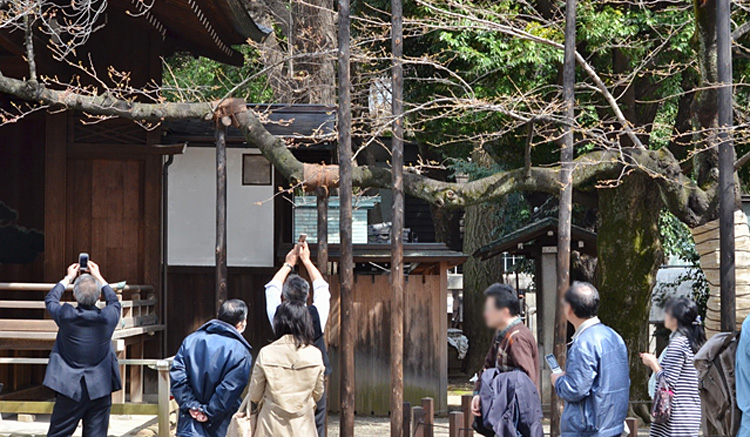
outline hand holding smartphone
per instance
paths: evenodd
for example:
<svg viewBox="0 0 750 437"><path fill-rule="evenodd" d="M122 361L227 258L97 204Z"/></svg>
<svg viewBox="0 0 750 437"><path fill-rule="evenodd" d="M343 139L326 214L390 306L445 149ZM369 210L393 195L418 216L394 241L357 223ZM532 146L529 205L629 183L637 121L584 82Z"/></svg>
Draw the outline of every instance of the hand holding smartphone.
<svg viewBox="0 0 750 437"><path fill-rule="evenodd" d="M80 253L79 256L79 268L81 272L89 272L89 267L88 265L89 257L88 253Z"/></svg>
<svg viewBox="0 0 750 437"><path fill-rule="evenodd" d="M552 373L553 374L559 374L563 373L562 369L561 368L554 355L555 354L547 354L545 357L546 362Z"/></svg>

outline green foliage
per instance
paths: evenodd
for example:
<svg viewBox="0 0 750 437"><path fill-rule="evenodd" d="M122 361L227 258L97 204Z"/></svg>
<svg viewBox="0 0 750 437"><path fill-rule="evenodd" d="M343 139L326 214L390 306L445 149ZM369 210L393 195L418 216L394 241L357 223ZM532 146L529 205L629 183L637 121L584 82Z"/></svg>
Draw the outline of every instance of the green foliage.
<svg viewBox="0 0 750 437"><path fill-rule="evenodd" d="M273 102L273 95L271 90L267 85L267 79L265 75L259 73L263 68L257 50L248 45L234 47L244 54L245 63L239 67L228 65L203 57L195 57L186 53L177 53L166 59L163 72L164 90L164 95L167 100L174 101L196 100L209 101L221 99L238 84L247 78L255 76L234 93L234 97L242 98L249 102L256 102L269 103Z"/></svg>
<svg viewBox="0 0 750 437"><path fill-rule="evenodd" d="M676 287L680 283L687 281L692 282L693 298L698 305L701 315L705 319L709 291L708 282L703 272L700 268L700 257L696 249L692 235L688 227L667 210L663 210L659 218L660 239L666 257L677 257L693 268L676 279L675 284L666 284L667 287L672 286Z"/></svg>

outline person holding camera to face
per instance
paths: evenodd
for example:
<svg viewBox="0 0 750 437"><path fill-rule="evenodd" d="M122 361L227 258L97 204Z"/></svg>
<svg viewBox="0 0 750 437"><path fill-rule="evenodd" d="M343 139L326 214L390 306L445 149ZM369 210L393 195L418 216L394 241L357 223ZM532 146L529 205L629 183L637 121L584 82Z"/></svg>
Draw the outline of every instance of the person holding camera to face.
<svg viewBox="0 0 750 437"><path fill-rule="evenodd" d="M52 288L45 298L46 308L59 329L49 360L43 385L56 392L56 399L47 436L53 437L67 437L73 434L81 420L83 421L83 436L107 436L111 404L111 393L122 388L117 358L112 343L112 336L121 316L121 305L115 292L103 277L98 264L86 259L86 265L73 264L68 267L66 276ZM72 283L77 306L59 302L67 286ZM107 305L102 308L96 307L102 293Z"/></svg>

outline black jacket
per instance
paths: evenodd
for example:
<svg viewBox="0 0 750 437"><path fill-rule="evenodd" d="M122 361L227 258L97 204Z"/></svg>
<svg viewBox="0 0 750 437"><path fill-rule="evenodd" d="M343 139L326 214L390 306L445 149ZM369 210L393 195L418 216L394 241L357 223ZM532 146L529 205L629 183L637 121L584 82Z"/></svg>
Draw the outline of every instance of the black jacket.
<svg viewBox="0 0 750 437"><path fill-rule="evenodd" d="M517 369L506 372L500 372L496 367L485 371L481 376L480 403L484 429L490 429L499 437L543 437L541 400L535 385L525 372Z"/></svg>
<svg viewBox="0 0 750 437"><path fill-rule="evenodd" d="M73 306L67 303L61 304L60 299L65 289L59 282L47 295L45 299L46 308L58 326L59 330L49 360L43 385L78 402L82 397L83 379L90 399L97 399L122 389L117 359L112 342L112 336L121 316L121 306L116 294L108 284L101 289L107 304L102 310L95 306Z"/></svg>

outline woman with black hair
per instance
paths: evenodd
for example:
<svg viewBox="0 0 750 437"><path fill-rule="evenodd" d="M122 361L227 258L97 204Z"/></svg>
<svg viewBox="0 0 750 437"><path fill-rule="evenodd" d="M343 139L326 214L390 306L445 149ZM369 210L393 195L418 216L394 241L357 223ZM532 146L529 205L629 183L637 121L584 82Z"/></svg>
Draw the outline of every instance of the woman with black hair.
<svg viewBox="0 0 750 437"><path fill-rule="evenodd" d="M317 432L315 421L315 408L324 391L325 368L320 350L313 345L313 328L311 316L304 303L293 301L286 301L277 308L273 325L276 341L261 349L257 358L251 378L248 394L250 401L258 405L259 411L254 437L316 436Z"/></svg>
<svg viewBox="0 0 750 437"><path fill-rule="evenodd" d="M666 328L672 331L669 344L658 360L653 354L642 353L641 358L644 364L653 370L653 375L648 387L653 399L657 384L664 378L669 388L674 394L671 405L671 413L668 421L663 424L652 424L650 433L651 437L698 437L701 423L701 402L699 393L697 372L693 364L694 356L706 340L697 305L688 298L678 298L669 301L665 308L664 324Z"/></svg>

